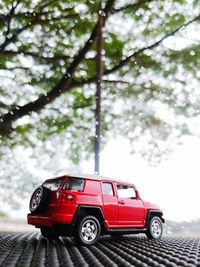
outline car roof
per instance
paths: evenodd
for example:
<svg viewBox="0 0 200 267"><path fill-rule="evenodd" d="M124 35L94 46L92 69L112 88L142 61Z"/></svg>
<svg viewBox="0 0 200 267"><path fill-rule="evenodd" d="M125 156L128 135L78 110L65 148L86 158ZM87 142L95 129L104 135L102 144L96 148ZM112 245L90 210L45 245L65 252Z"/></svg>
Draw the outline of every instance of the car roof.
<svg viewBox="0 0 200 267"><path fill-rule="evenodd" d="M125 181L113 178L103 176L94 174L82 174L78 173L80 174L66 174L66 176L71 177L81 178L93 180L104 181L113 181L122 183L131 184L132 184L132 183Z"/></svg>

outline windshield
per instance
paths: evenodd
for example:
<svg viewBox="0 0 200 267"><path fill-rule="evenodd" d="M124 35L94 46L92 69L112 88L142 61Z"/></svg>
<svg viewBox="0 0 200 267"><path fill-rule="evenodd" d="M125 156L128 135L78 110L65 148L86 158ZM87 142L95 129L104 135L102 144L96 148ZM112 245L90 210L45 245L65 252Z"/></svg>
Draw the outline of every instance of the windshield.
<svg viewBox="0 0 200 267"><path fill-rule="evenodd" d="M62 181L63 183L64 177L60 177L58 178L46 180L43 184L43 186L53 191L58 190L60 188Z"/></svg>

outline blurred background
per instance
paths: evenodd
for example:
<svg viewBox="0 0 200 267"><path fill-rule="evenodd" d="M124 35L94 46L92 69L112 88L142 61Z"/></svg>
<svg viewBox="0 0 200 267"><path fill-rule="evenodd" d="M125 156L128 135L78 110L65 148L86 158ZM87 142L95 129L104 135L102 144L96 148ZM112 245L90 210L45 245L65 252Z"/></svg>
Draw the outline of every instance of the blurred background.
<svg viewBox="0 0 200 267"><path fill-rule="evenodd" d="M198 189L200 184L199 178L200 130L200 73L199 69L200 59L200 39L199 35L200 3L196 0L122 0L95 1L91 0L76 1L64 0L55 1L51 0L0 0L0 179L0 230L35 229L26 225L26 218L30 197L35 188L48 178L67 173L95 173L135 183L141 193L143 199L158 203L164 212L168 227L166 231L178 233L180 231L199 234L200 218Z"/></svg>

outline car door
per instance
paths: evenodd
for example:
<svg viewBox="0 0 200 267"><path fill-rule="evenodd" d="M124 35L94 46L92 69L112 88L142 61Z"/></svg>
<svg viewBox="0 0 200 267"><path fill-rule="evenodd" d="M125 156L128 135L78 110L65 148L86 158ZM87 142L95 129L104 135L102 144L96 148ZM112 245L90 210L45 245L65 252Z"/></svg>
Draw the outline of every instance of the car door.
<svg viewBox="0 0 200 267"><path fill-rule="evenodd" d="M145 217L144 206L143 202L138 196L136 191L134 187L132 186L121 184L117 184L118 205L118 225L122 227L144 227L145 221Z"/></svg>
<svg viewBox="0 0 200 267"><path fill-rule="evenodd" d="M111 182L102 182L102 196L103 202L104 218L108 228L111 227L116 227L117 225L118 204L118 199L115 193L113 185Z"/></svg>

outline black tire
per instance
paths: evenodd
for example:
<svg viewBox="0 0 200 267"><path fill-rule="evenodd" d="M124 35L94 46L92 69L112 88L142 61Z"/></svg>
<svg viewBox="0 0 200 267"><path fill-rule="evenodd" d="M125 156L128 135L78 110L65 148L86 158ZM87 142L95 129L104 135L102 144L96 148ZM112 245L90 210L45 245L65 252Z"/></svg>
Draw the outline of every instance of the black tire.
<svg viewBox="0 0 200 267"><path fill-rule="evenodd" d="M101 227L99 222L97 218L93 216L87 216L83 218L77 223L75 230L75 236L74 234L75 239L79 244L88 246L93 244L98 240L101 233Z"/></svg>
<svg viewBox="0 0 200 267"><path fill-rule="evenodd" d="M49 203L50 197L50 189L47 188L43 186L41 186L37 188L33 193L30 200L29 208L32 214L33 213L41 213L45 211Z"/></svg>
<svg viewBox="0 0 200 267"><path fill-rule="evenodd" d="M57 232L54 228L44 227L40 229L41 231L42 236L47 239L57 239L59 235L58 234Z"/></svg>
<svg viewBox="0 0 200 267"><path fill-rule="evenodd" d="M163 226L162 222L160 218L155 216L156 217L152 217L149 222L148 228L146 234L146 235L149 239L153 239L156 240L161 238L163 231Z"/></svg>

